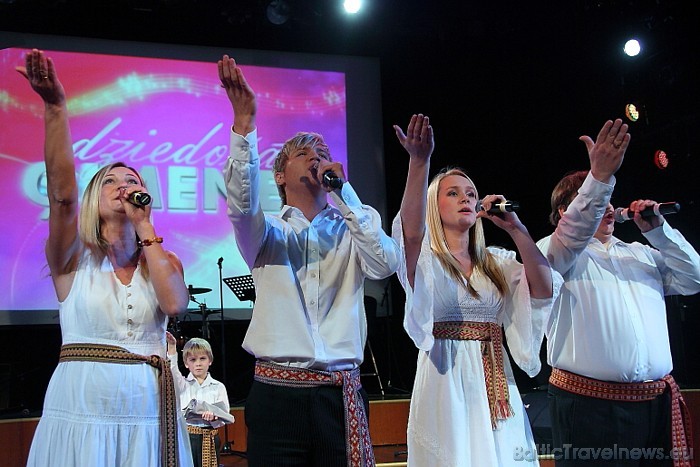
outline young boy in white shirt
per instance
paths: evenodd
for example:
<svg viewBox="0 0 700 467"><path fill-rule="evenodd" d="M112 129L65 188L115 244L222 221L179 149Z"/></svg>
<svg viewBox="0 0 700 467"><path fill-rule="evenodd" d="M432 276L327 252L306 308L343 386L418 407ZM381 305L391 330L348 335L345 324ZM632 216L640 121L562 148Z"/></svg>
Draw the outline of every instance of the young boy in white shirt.
<svg viewBox="0 0 700 467"><path fill-rule="evenodd" d="M217 467L221 442L217 429L225 423L212 411L195 409L195 406L205 402L209 404L215 404L226 412L230 412L229 401L225 385L211 376L209 372L210 367L213 362L213 355L210 344L203 338L192 338L184 346L182 352L185 366L190 372L186 379L179 370L177 353L176 340L171 334L167 332L168 353L175 386L180 396L180 405L185 415L192 450L192 454L195 467Z"/></svg>

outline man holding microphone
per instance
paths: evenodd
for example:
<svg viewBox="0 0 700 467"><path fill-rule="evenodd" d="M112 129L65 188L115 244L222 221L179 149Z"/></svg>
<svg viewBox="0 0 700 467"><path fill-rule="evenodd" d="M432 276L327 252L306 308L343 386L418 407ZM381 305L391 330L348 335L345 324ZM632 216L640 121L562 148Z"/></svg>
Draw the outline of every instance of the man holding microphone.
<svg viewBox="0 0 700 467"><path fill-rule="evenodd" d="M691 295L700 291L700 256L678 231L671 228L662 215L641 215L642 211L655 205L654 201L641 199L630 203L629 211L633 212L633 220L651 246L624 242L613 236L615 217L610 201L618 170L630 141L627 125L618 120L605 122L595 142L587 135L580 138L587 146L591 169L566 175L555 187L552 196L550 222L557 227L553 234L539 241L538 246L553 266L564 278L565 284L552 313L547 331L548 362L553 368L550 380L550 409L557 466L590 465L594 451L601 454L595 465L649 465L645 455L651 453L654 465L691 466L689 452L692 442L688 419L684 418L681 409L684 405L678 387L670 375L672 364L664 297L668 295Z"/></svg>

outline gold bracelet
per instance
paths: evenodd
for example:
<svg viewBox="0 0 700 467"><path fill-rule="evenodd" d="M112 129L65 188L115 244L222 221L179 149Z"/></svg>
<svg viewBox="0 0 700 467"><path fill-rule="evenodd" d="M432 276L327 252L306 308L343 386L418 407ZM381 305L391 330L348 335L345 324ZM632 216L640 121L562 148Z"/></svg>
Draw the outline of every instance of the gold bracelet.
<svg viewBox="0 0 700 467"><path fill-rule="evenodd" d="M154 237L150 239L139 240L137 243L139 247L144 247L149 246L155 243L163 243L163 238L161 237Z"/></svg>

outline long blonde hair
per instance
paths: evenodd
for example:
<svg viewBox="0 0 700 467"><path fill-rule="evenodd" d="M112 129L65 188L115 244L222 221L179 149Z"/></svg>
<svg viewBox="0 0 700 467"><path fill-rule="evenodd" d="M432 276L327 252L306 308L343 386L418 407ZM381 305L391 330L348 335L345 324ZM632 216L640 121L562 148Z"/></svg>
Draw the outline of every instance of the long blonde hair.
<svg viewBox="0 0 700 467"><path fill-rule="evenodd" d="M478 293L468 280L459 262L450 251L448 245L439 210L438 199L440 182L447 176L455 175L463 177L470 182L476 191L476 186L461 168L446 168L440 172L432 179L427 192L427 222L430 235L431 249L450 276L466 288L473 297L479 297ZM497 264L493 256L486 248L482 222L480 217L469 230L469 244L468 249L472 262L474 271L482 273L492 281L501 295L505 294L507 286L503 272Z"/></svg>
<svg viewBox="0 0 700 467"><path fill-rule="evenodd" d="M102 186L106 177L112 169L122 167L132 171L138 178L142 186L146 186L140 174L133 168L121 162L117 162L103 167L95 174L88 184L83 195L79 216L78 234L82 245L90 250L94 259L100 263L105 256L110 245L104 238L101 233L102 221L100 217L100 198ZM147 276L147 271L143 271Z"/></svg>

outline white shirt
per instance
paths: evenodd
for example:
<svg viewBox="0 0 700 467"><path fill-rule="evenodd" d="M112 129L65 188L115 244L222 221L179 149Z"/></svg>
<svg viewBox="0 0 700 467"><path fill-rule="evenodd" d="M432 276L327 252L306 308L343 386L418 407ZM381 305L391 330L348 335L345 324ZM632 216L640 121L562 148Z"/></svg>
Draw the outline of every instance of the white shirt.
<svg viewBox="0 0 700 467"><path fill-rule="evenodd" d="M540 299L531 297L524 266L516 260L516 252L494 247L488 247L489 252L503 275L507 286L505 294L501 295L492 281L480 271L474 270L468 282L478 291L480 297L473 297L448 273L431 248L430 233L427 224L415 270L414 288L408 280L406 260L404 254L397 275L406 293L404 329L420 350L446 355L453 344L447 339L434 339L433 328L435 322L455 321L492 322L503 326L511 356L518 366L533 378L541 369L540 352L546 325L553 305L563 283L561 276L552 269L552 297ZM393 221L392 234L404 252L405 246L400 213ZM481 359L481 343L477 341L463 341L463 346L474 347L476 356ZM506 374L511 377L510 367L506 366ZM460 371L470 372L476 370L465 368Z"/></svg>
<svg viewBox="0 0 700 467"><path fill-rule="evenodd" d="M193 399L214 404L221 402L225 403L224 411L229 412L230 408L226 387L223 383L215 379L208 373L204 381L200 384L191 372L186 379L180 371L178 365L178 354L174 355L169 355L171 371L173 375L174 384L180 400L180 408L184 411ZM210 427L209 423L201 426Z"/></svg>
<svg viewBox="0 0 700 467"><path fill-rule="evenodd" d="M259 161L257 147L257 130L244 137L231 132L231 153L223 172L227 190L228 214L233 225L238 248L251 270L257 291L252 319L243 343L243 348L260 359L290 366L331 371L357 368L363 360L366 337L366 322L364 308L364 279L383 279L396 271L399 261L398 246L382 229L380 216L373 208L363 205L348 182L329 195L338 208L328 206L309 222L299 209L286 205L278 216L265 215L260 208L259 193Z"/></svg>
<svg viewBox="0 0 700 467"><path fill-rule="evenodd" d="M605 245L593 237L608 204L614 186L596 181L589 173L578 194L563 215L554 233L537 243L552 265L564 278L565 284L552 313L546 334L548 341L548 362L551 366L596 379L615 382L636 382L659 379L671 372L672 366L664 296L677 294L690 295L700 291L700 256L679 232L671 228L667 222L643 234L653 247L636 242L629 244L612 237Z"/></svg>

